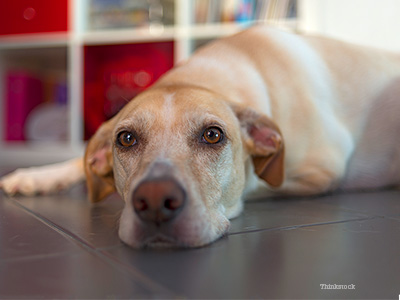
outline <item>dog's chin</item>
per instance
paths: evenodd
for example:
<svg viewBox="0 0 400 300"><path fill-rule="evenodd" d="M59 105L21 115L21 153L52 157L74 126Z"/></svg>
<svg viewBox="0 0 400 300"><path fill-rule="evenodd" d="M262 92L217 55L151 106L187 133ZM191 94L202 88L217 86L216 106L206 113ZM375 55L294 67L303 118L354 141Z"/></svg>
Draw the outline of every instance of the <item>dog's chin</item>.
<svg viewBox="0 0 400 300"><path fill-rule="evenodd" d="M170 234L165 232L150 232L146 230L140 230L136 231L136 234L132 235L124 236L120 231L120 239L127 245L135 249L185 249L200 248L208 245L219 239L227 234L229 226L227 226L218 233L214 235L202 236L194 236L196 235L188 236L183 236L174 234Z"/></svg>

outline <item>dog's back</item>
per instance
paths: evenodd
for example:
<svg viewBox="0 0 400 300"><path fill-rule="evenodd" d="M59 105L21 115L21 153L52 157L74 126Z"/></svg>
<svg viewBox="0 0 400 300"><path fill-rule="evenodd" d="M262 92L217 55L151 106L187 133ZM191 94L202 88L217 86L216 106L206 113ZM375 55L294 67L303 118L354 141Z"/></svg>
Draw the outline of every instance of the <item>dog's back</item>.
<svg viewBox="0 0 400 300"><path fill-rule="evenodd" d="M336 185L346 189L380 187L400 183L400 160L399 156L400 140L396 137L400 122L397 117L400 112L400 55L321 37L309 36L299 36L279 31L263 26L257 26L236 35L216 41L198 51L187 63L175 69L162 78L158 84L195 84L218 92L231 101L247 105L271 117L281 130L286 144L286 173L289 180L291 176L298 177L305 163L325 166L340 176ZM287 190L296 192L297 185L292 188L289 183Z"/></svg>

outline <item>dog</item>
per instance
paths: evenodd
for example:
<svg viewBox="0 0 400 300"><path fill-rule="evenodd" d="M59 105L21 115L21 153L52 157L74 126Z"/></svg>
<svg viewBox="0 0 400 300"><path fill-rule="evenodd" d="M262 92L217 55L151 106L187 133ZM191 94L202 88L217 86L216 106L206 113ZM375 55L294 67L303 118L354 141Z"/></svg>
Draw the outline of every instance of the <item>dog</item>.
<svg viewBox="0 0 400 300"><path fill-rule="evenodd" d="M260 190L264 196L277 195L314 195L339 189L348 190L394 186L400 183L400 140L398 136L400 125L400 56L393 53L363 47L322 37L297 35L262 26L255 26L238 34L212 42L198 51L186 62L169 71L151 87L133 99L114 117L102 125L88 143L84 157L56 165L17 170L1 180L2 189L9 194L27 194L48 193L71 185L86 178L89 200L94 203L117 191L125 202L120 221L119 238L130 247L199 247L209 244L227 233L231 219L236 217L243 211L243 199L256 190Z"/></svg>

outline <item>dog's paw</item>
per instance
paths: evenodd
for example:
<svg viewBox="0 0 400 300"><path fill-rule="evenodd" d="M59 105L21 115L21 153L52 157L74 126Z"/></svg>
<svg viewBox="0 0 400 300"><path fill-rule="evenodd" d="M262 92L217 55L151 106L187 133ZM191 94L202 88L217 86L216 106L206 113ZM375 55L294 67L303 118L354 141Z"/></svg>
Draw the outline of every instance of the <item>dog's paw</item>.
<svg viewBox="0 0 400 300"><path fill-rule="evenodd" d="M0 186L7 195L13 196L19 193L25 195L30 196L38 193L38 189L39 189L36 177L34 173L31 169L17 169L17 170L5 176L0 179Z"/></svg>
<svg viewBox="0 0 400 300"><path fill-rule="evenodd" d="M0 188L7 194L11 196L19 194L27 196L42 195L54 193L63 190L84 179L84 175L82 167L74 161L69 161L63 163L38 167L26 168L18 169L0 179Z"/></svg>

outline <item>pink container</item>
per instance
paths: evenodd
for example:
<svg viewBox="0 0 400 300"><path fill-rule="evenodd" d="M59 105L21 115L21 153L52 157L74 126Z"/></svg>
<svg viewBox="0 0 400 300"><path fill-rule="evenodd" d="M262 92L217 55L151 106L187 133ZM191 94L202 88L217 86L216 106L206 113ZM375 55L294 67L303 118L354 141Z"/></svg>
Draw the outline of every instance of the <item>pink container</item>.
<svg viewBox="0 0 400 300"><path fill-rule="evenodd" d="M28 72L24 71L9 71L6 76L5 93L5 140L8 141L21 141L25 140L25 123L28 116L32 109L42 102L43 98L43 94L42 81L37 78Z"/></svg>

